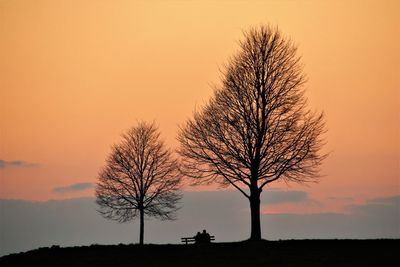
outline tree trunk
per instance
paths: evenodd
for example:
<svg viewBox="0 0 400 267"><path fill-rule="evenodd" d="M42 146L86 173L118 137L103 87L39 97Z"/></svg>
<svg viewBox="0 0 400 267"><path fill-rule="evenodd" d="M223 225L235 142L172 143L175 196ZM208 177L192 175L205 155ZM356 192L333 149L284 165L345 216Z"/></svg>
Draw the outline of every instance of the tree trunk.
<svg viewBox="0 0 400 267"><path fill-rule="evenodd" d="M260 213L260 193L258 189L251 192L250 199L251 221L251 233L250 240L253 241L257 241L261 240L261 234Z"/></svg>
<svg viewBox="0 0 400 267"><path fill-rule="evenodd" d="M139 244L142 245L143 245L144 241L144 210L142 209L140 209L140 240Z"/></svg>

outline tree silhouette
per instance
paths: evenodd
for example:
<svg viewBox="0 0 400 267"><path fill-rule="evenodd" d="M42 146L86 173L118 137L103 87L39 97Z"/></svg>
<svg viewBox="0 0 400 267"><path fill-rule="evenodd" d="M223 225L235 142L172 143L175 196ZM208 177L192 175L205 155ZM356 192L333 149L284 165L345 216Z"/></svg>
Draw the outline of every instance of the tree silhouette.
<svg viewBox="0 0 400 267"><path fill-rule="evenodd" d="M194 184L199 184L216 182L227 186L231 185L249 199L251 214L251 233L250 240L261 240L260 213L260 194L266 185L277 180L300 183L318 180L318 167L326 156L317 154L323 144L321 135L324 131L324 118L322 113L316 114L307 110L303 86L306 80L300 61L300 57L296 56L296 46L281 34L278 29L267 26L260 26L244 33L244 39L240 43L239 52L229 60L222 72L222 84L215 89L213 96L207 104L193 114L193 119L189 119L180 130L178 139L181 145L178 152L182 157L182 170L184 174L194 179Z"/></svg>
<svg viewBox="0 0 400 267"><path fill-rule="evenodd" d="M144 216L158 218L162 220L173 220L175 213L178 209L177 205L182 196L179 191L181 179L178 169L177 161L173 159L170 150L166 149L164 144L160 139L157 127L153 124L141 122L137 126L132 128L122 135L122 143L112 146L112 151L107 160L106 165L101 171L99 175L99 181L96 188L96 201L100 208L98 211L106 218L116 220L120 222L127 222L139 216L140 222L140 244L143 244L144 236Z"/></svg>

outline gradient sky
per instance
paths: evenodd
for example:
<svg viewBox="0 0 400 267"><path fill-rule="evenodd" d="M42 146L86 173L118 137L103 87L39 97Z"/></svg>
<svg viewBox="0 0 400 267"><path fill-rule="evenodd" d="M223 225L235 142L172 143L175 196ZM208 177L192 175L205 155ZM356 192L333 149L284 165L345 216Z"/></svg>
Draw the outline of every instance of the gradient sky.
<svg viewBox="0 0 400 267"><path fill-rule="evenodd" d="M310 108L326 112L327 128L325 151L332 152L322 167L323 178L320 183L308 186L289 185L289 189L305 191L312 201L305 203L283 203L263 209L264 213L291 213L346 212L346 207L367 203L373 199L400 195L400 95L400 33L400 1L88 1L0 0L0 198L40 201L88 196L93 196L93 183L113 143L118 142L120 134L139 120L155 121L171 149L177 146L176 136L179 126L191 115L193 110L206 102L212 94L211 84L219 82L219 69L236 50L244 29L264 23L278 25L281 31L297 43L308 79L307 92ZM287 191L287 185L278 183L271 187ZM189 191L201 190L205 188L184 188Z"/></svg>

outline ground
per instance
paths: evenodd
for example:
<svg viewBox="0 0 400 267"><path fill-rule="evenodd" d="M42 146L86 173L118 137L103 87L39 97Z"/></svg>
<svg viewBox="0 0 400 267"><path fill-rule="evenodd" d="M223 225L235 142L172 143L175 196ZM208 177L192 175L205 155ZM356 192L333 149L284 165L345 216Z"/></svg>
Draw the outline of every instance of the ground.
<svg viewBox="0 0 400 267"><path fill-rule="evenodd" d="M48 248L42 248L22 253L8 255L0 258L0 266L118 266L207 266L316 266L389 266L397 262L397 256L400 240L295 240L251 242L247 241L230 243L216 243L200 245L154 245L150 244L142 246L136 245L98 245L62 248L55 246Z"/></svg>

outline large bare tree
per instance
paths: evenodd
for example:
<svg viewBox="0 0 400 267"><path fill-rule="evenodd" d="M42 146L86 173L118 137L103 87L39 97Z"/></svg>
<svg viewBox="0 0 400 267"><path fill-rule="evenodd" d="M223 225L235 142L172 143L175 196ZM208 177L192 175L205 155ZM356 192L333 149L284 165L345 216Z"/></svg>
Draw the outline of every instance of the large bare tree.
<svg viewBox="0 0 400 267"><path fill-rule="evenodd" d="M122 135L122 142L113 146L112 151L107 159L105 167L100 172L96 190L97 203L100 207L99 212L106 218L116 220L120 222L127 222L139 216L140 222L140 244L143 244L144 236L144 216L158 218L162 220L170 220L174 219L175 212L178 208L177 204L182 197L179 191L181 182L181 178L178 169L178 163L172 156L170 150L166 149L164 144L160 139L157 127L153 124L149 124L141 121L137 126L132 128Z"/></svg>
<svg viewBox="0 0 400 267"><path fill-rule="evenodd" d="M260 211L260 195L264 187L270 183L279 180L302 183L317 180L319 166L326 155L318 154L323 142L320 135L324 132L324 114L310 112L307 108L304 90L305 76L302 71L300 57L296 55L296 46L281 34L278 29L268 26L260 26L245 32L238 51L223 68L221 84L215 88L214 94L208 104L194 112L193 119L189 119L181 129L178 139L181 144L179 152L183 160L182 170L184 174L194 179L194 184L217 182L223 185L232 186L241 192L250 201L251 219L251 233L250 240L261 240Z"/></svg>

